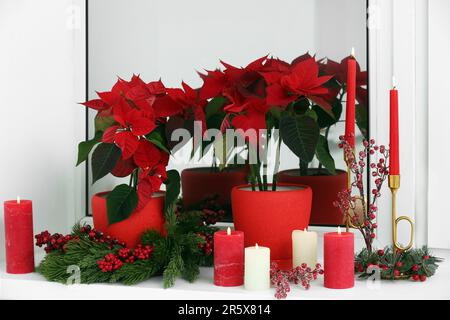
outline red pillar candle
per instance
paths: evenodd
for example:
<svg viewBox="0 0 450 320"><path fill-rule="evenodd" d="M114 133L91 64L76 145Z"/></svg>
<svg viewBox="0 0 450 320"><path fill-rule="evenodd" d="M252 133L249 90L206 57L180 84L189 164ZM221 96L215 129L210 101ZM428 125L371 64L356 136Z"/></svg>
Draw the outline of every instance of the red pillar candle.
<svg viewBox="0 0 450 320"><path fill-rule="evenodd" d="M32 206L32 202L29 200L21 200L18 197L17 200L5 201L4 204L4 219L5 233L6 255L6 269L7 273L18 274L30 273L34 271L34 246L33 229Z"/></svg>
<svg viewBox="0 0 450 320"><path fill-rule="evenodd" d="M346 140L352 148L355 146L355 112L356 90L356 61L354 57L354 50L352 47L352 53L350 57L347 61L347 87L346 110L345 133Z"/></svg>
<svg viewBox="0 0 450 320"><path fill-rule="evenodd" d="M217 231L214 235L214 284L218 286L230 287L243 285L244 279L244 233L240 231L231 231L229 227L226 231Z"/></svg>
<svg viewBox="0 0 450 320"><path fill-rule="evenodd" d="M399 150L399 124L398 97L398 93L395 82L395 78L393 78L393 88L390 92L390 140L389 169L390 175L400 175Z"/></svg>
<svg viewBox="0 0 450 320"><path fill-rule="evenodd" d="M354 234L349 232L341 232L340 228L338 228L338 232L326 233L324 236L324 285L326 288L337 289L343 289L352 288L354 285Z"/></svg>

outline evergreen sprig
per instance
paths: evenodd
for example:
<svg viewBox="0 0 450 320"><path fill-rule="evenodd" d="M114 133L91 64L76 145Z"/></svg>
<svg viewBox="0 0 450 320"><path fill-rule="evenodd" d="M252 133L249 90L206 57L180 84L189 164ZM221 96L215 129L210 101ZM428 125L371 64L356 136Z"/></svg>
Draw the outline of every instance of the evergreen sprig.
<svg viewBox="0 0 450 320"><path fill-rule="evenodd" d="M112 272L103 272L98 265L98 261L104 259L107 254L117 254L122 247L118 243L112 247L108 244L95 241L82 232L79 224L75 225L71 234L71 240L66 243L64 250L53 251L47 254L36 270L50 281L70 284L73 277L73 270L79 270L79 283L121 283L129 285L137 283L158 275L163 275L163 286L167 288L173 286L177 278L181 277L191 282L195 280L199 273L199 266L211 263L212 257L206 257L198 247L205 241L198 233L211 234L218 229L207 225L202 222L202 212L184 212L177 215L176 208L174 205L168 207L165 214L166 224L166 235L162 235L154 230L149 230L142 235L141 242L143 246L149 245L153 247L153 252L150 258L145 260L137 260L132 263L123 263L122 267Z"/></svg>
<svg viewBox="0 0 450 320"><path fill-rule="evenodd" d="M390 247L386 247L385 249L371 252L365 248L355 256L355 271L359 273L359 278L365 279L373 275L373 271L367 270L371 266L375 266L380 268L381 279L388 280L409 279L425 281L429 277L433 276L438 268L438 264L444 260L434 256L426 246L424 247L416 249L412 249L405 251L397 251Z"/></svg>

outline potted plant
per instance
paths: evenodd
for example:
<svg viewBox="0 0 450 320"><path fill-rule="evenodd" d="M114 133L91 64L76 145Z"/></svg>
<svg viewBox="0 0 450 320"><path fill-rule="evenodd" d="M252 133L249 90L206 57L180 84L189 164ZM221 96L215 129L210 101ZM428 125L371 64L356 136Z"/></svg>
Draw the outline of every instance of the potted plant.
<svg viewBox="0 0 450 320"><path fill-rule="evenodd" d="M275 158L275 173L279 165L281 139L277 139L276 147L271 151L266 148L264 143L276 133L275 129L280 129L290 124L286 119L303 118L302 131L314 134L320 132L317 123L311 112L302 112L304 99L309 99L316 102L317 106L330 114L332 108L323 97L330 92L324 85L332 76L319 76L319 66L313 57L305 55L296 59L290 64L275 58L262 57L243 68L238 68L223 62L224 70L209 71L201 77L205 80L199 94L208 97L226 97L226 103L222 109L225 115L221 125L222 133L230 128L240 133L244 138L247 154L246 161L250 169L250 184L234 187L232 193L232 204L235 229L244 231L246 245L252 245L256 243L270 247L272 260L291 260L291 232L295 229L305 229L309 223L312 194L311 188L303 184L286 184L278 183L274 174L272 184L267 169L268 160ZM306 140L303 148L315 150L317 142Z"/></svg>
<svg viewBox="0 0 450 320"><path fill-rule="evenodd" d="M134 247L144 231L152 228L164 234L164 210L177 199L180 187L178 173L174 170L166 171L170 152L164 133L168 118L191 113L196 106L184 107L168 95L168 90L160 80L146 83L135 74L129 82L119 78L111 91L97 93L99 98L88 101L82 104L97 111L95 119L95 135L93 139L81 142L78 147L78 165L88 159L88 155L92 152L91 162L93 183L109 174L119 177L129 177L129 183L120 184L112 190L92 195L92 214L95 228L114 238L122 240L130 247ZM162 183L166 184L166 191L160 191Z"/></svg>
<svg viewBox="0 0 450 320"><path fill-rule="evenodd" d="M336 124L341 117L343 99L346 92L347 70L347 63L349 56L339 63L329 59L325 62L321 61L318 66L321 74L334 76L324 84L328 92L320 97L321 101L303 96L292 103L291 107L286 110L292 115L281 120L280 131L283 141L299 159L299 168L278 172L278 181L290 183L302 183L310 186L313 191L313 199L310 223L318 225L331 225L342 224L344 217L333 204L336 194L347 187L347 171L336 169L334 160L329 151L329 136L330 128ZM357 63L356 96L359 103L356 108L356 118L358 126L364 137L367 133L367 92L364 87L367 83L367 73L361 71ZM312 168L310 164L315 157L318 161L318 166ZM300 59L309 59L307 55Z"/></svg>

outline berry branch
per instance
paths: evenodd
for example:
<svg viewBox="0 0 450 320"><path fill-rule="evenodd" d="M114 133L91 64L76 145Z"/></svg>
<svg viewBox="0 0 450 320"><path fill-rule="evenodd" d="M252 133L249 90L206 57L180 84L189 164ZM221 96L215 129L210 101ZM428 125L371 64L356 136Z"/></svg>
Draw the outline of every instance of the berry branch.
<svg viewBox="0 0 450 320"><path fill-rule="evenodd" d="M350 184L350 188L342 191L338 193L338 200L334 202L334 205L339 208L341 212L346 219L351 219L352 223L356 226L363 236L368 251L372 252L373 239L376 237L375 231L378 226L375 220L378 209L376 203L381 194L381 189L389 174L388 162L389 152L384 145L377 145L374 139L363 141L364 149L356 155L353 148L349 145L344 136L341 136L339 147L343 148L346 159L353 178ZM364 190L364 183L363 178L365 173L366 161L369 155L373 156L378 155L378 163L370 163L371 176L375 186L371 191L373 197L370 204L366 205ZM360 196L353 195L352 190L356 188ZM358 210L362 210L362 214L358 215ZM358 201L361 201L361 206L357 206Z"/></svg>
<svg viewBox="0 0 450 320"><path fill-rule="evenodd" d="M275 286L276 290L275 297L278 299L284 299L290 291L290 283L297 284L301 284L307 291L310 287L310 282L317 279L318 275L323 275L324 272L320 264L316 264L315 268L313 270L304 263L300 266L299 266L287 271L280 270L276 262L272 262L270 272L271 284Z"/></svg>

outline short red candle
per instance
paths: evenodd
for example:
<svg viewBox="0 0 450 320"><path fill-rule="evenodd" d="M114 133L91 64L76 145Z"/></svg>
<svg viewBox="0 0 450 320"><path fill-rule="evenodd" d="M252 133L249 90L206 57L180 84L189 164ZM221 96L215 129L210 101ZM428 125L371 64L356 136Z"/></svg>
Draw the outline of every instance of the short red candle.
<svg viewBox="0 0 450 320"><path fill-rule="evenodd" d="M337 231L332 233L326 233L324 236L324 285L326 288L337 289L353 288L354 284L354 234L349 232L343 232L339 234Z"/></svg>
<svg viewBox="0 0 450 320"><path fill-rule="evenodd" d="M389 169L390 175L400 175L399 150L399 124L398 101L398 92L395 87L390 91L390 140L389 165Z"/></svg>
<svg viewBox="0 0 450 320"><path fill-rule="evenodd" d="M346 142L348 142L351 147L355 147L355 112L356 90L356 61L352 55L347 61L347 87L346 110L345 133Z"/></svg>
<svg viewBox="0 0 450 320"><path fill-rule="evenodd" d="M230 287L243 285L244 281L244 233L240 231L230 231L230 235L225 231L217 231L214 235L214 284L218 286Z"/></svg>
<svg viewBox="0 0 450 320"><path fill-rule="evenodd" d="M6 255L6 269L7 273L18 274L30 273L34 271L34 246L33 229L32 206L32 202L29 200L13 200L4 202L4 217L5 233Z"/></svg>

